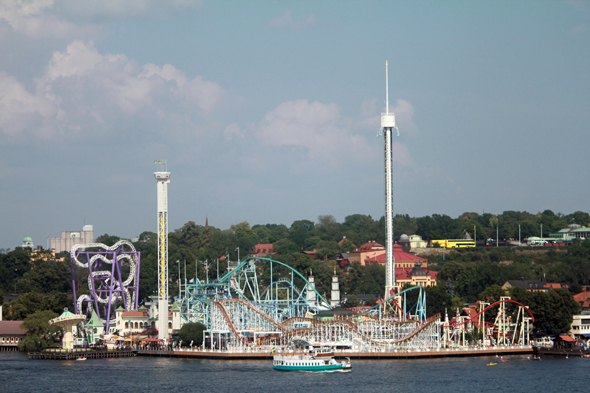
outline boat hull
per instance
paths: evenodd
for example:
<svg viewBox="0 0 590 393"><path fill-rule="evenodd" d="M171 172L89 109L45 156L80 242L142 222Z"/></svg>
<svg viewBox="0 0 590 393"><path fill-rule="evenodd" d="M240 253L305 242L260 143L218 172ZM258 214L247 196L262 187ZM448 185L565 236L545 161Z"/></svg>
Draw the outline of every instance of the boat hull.
<svg viewBox="0 0 590 393"><path fill-rule="evenodd" d="M336 363L338 364L318 365L307 366L285 365L273 365L273 369L281 371L300 371L321 372L330 371L351 370L350 365L345 365L341 363Z"/></svg>

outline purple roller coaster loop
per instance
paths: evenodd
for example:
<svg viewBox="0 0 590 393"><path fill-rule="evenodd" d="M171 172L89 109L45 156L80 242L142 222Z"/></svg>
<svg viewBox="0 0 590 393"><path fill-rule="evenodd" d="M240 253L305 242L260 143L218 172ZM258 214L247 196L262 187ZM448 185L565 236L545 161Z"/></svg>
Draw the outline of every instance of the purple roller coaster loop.
<svg viewBox="0 0 590 393"><path fill-rule="evenodd" d="M138 297L139 285L140 259L140 252L135 251L131 245L130 248L134 251L125 251L125 243L113 250L103 251L86 251L76 250L75 257L78 261L85 260L89 272L90 294L83 302L87 304L86 309L87 316L91 315L91 310L94 309L99 317L105 321L105 331L109 332L110 322L116 316L116 312L115 308L120 297L122 301L124 310L137 309L139 301ZM135 259L137 263L134 280L130 280L135 284L124 286L122 265L126 259ZM74 297L74 301L77 302L76 291L76 285L74 273L74 261L72 258L71 262L72 284ZM109 264L100 258L96 258L94 263L90 263L93 257L100 255L113 262ZM132 304L128 304L128 300L124 293L134 293ZM101 244L88 244L89 248L95 247L110 248ZM111 265L110 272L102 267L107 265ZM99 303L99 299L107 300ZM121 257L128 254L129 258ZM91 303L94 307L89 307Z"/></svg>

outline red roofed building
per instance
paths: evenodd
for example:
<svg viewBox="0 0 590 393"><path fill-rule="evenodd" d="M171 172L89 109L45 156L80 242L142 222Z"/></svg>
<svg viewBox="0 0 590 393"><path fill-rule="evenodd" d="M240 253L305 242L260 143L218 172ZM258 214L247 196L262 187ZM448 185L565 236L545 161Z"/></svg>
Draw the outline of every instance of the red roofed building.
<svg viewBox="0 0 590 393"><path fill-rule="evenodd" d="M252 254L256 257L264 257L268 255L274 255L273 250L273 244L271 243L260 243L262 244L258 244L253 247Z"/></svg>
<svg viewBox="0 0 590 393"><path fill-rule="evenodd" d="M350 262L360 262L362 265L366 265L366 261L376 261L376 259L382 255L384 256L386 251L384 246L374 241L369 241L358 248L354 251L350 251Z"/></svg>
<svg viewBox="0 0 590 393"><path fill-rule="evenodd" d="M543 287L549 289L567 289L568 287L568 285L559 283L548 283L543 286Z"/></svg>
<svg viewBox="0 0 590 393"><path fill-rule="evenodd" d="M403 251L402 246L396 243L394 246L394 259L396 268L413 268L418 261L423 268L427 268L428 260L410 253ZM363 265L366 265L370 263L379 263L384 265L386 257L385 252L378 256L365 259Z"/></svg>
<svg viewBox="0 0 590 393"><path fill-rule="evenodd" d="M584 292L580 293L573 296L574 300L579 303L582 309L589 309L590 307L590 294L589 290Z"/></svg>
<svg viewBox="0 0 590 393"><path fill-rule="evenodd" d="M119 335L124 336L131 334L135 334L140 333L146 328L151 326L149 314L147 309L142 309L134 311L125 311L121 306L117 310L117 327L119 331Z"/></svg>

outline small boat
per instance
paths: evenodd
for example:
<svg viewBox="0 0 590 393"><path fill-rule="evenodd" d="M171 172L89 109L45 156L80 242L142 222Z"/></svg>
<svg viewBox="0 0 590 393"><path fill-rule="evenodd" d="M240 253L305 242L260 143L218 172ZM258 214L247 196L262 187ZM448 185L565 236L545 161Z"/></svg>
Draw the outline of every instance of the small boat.
<svg viewBox="0 0 590 393"><path fill-rule="evenodd" d="M509 360L501 358L500 361L500 362L504 362L503 363L510 361Z"/></svg>
<svg viewBox="0 0 590 393"><path fill-rule="evenodd" d="M75 360L78 361L84 361L88 359L85 357L79 357Z"/></svg>
<svg viewBox="0 0 590 393"><path fill-rule="evenodd" d="M497 365L497 363L488 363L487 366L493 366Z"/></svg>
<svg viewBox="0 0 590 393"><path fill-rule="evenodd" d="M311 346L307 354L297 355L288 355L278 354L273 357L273 369L283 371L301 371L324 372L351 371L351 365L350 358L341 362L337 362L332 351L315 351Z"/></svg>

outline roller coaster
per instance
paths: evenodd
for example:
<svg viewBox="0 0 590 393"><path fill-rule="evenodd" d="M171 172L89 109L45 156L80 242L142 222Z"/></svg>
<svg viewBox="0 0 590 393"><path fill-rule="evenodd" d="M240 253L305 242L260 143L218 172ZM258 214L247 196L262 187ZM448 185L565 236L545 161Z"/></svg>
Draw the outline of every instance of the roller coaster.
<svg viewBox="0 0 590 393"><path fill-rule="evenodd" d="M247 348L265 344L286 345L294 341L301 341L360 349L377 346L385 346L391 348L421 348L436 347L439 336L439 314L426 320L426 295L423 287L412 287L394 294L383 302L350 317L321 319L318 315L323 311L332 309L329 302L317 291L312 277L308 280L296 270L281 262L267 258L249 256L234 264L226 274L212 281L195 279L180 285L181 295L175 300L181 310L182 319L187 322L201 322L207 327L208 345L212 348ZM417 303L408 307L406 295L411 291L418 291ZM387 311L384 304L392 304L395 312Z"/></svg>
<svg viewBox="0 0 590 393"><path fill-rule="evenodd" d="M534 317L531 311L524 305L511 299L510 297L501 297L501 299L491 304L484 302L479 302L479 312L470 317L460 317L458 312L454 320L449 323L447 315L441 327L443 332L443 346L448 342L460 341L459 335L462 333L464 338L464 332L472 330L475 323L477 320L477 330L482 332L483 344L487 346L492 345L530 345L530 339L529 333L534 322ZM485 312L497 306L498 312L493 323L485 321ZM513 304L517 306L516 313L514 320L506 308L508 304Z"/></svg>
<svg viewBox="0 0 590 393"><path fill-rule="evenodd" d="M101 321L106 327L106 331L109 331L109 326L115 322L118 302L125 310L133 310L138 308L138 299L137 294L139 286L140 253L136 251L132 243L126 240L120 240L111 247L101 243L77 244L72 247L70 254L73 294L76 300L75 309L77 314L85 314L89 317L94 309ZM74 271L74 265L88 270L88 294L83 294L76 299L76 283Z"/></svg>

